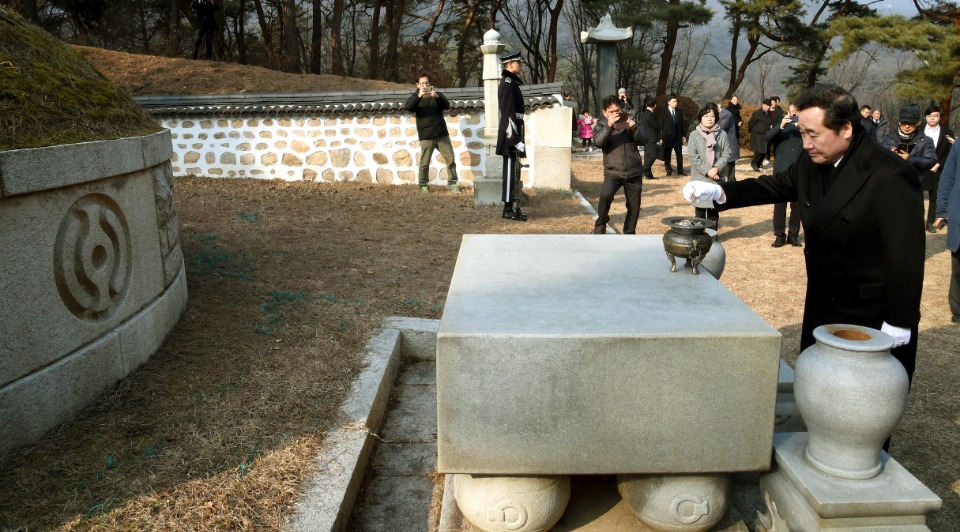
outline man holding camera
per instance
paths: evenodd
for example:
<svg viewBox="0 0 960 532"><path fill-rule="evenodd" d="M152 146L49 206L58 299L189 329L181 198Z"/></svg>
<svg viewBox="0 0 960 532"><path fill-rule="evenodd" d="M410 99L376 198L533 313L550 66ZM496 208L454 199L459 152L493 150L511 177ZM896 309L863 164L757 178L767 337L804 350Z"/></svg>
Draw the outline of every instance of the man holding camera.
<svg viewBox="0 0 960 532"><path fill-rule="evenodd" d="M899 111L898 128L892 132L889 132L878 142L884 147L893 151L902 159L910 163L918 173L918 180L920 173L933 167L938 162L933 140L926 136L920 127L921 121L921 109L915 105L903 106Z"/></svg>
<svg viewBox="0 0 960 532"><path fill-rule="evenodd" d="M417 130L421 146L421 155L419 163L419 171L418 184L422 192L429 192L429 168L434 149L438 149L446 164L447 178L447 188L456 194L459 190L456 162L443 112L450 108L448 100L442 93L436 91L432 85L428 74L424 73L419 76L416 91L405 101L404 108L408 111L415 114Z"/></svg>
<svg viewBox="0 0 960 532"><path fill-rule="evenodd" d="M592 234L604 234L610 218L609 211L615 195L619 189L623 186L626 200L627 213L624 221L623 234L635 234L639 215L642 189L643 167L638 147L646 144L648 139L645 133L621 106L617 98L608 95L602 102L604 119L599 121L595 129L595 141L603 154L604 180L598 205L598 215Z"/></svg>

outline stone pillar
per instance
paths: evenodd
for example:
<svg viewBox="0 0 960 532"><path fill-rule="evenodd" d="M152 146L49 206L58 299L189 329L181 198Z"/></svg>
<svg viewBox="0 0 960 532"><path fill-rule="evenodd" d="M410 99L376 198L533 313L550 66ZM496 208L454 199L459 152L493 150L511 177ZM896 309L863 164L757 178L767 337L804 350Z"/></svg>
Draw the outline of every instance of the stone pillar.
<svg viewBox="0 0 960 532"><path fill-rule="evenodd" d="M505 49L505 44L500 41L500 34L492 29L484 34L484 44L480 47L483 54L484 103L485 123L483 133L485 149L485 165L483 176L476 178L474 182L475 204L496 204L501 202L502 188L502 158L495 153L499 119L498 87L501 74L501 67L498 57Z"/></svg>
<svg viewBox="0 0 960 532"><path fill-rule="evenodd" d="M598 82L598 99L595 103L594 116L603 117L601 106L602 98L612 95L616 95L617 91L616 82L616 69L617 47L616 43L602 42L597 44Z"/></svg>
<svg viewBox="0 0 960 532"><path fill-rule="evenodd" d="M581 32L581 43L598 45L598 95L600 99L607 96L616 94L617 87L615 83L616 65L616 44L633 38L633 28L618 28L613 25L611 17L608 13L602 18L597 27ZM599 100L595 105L595 116L602 116Z"/></svg>

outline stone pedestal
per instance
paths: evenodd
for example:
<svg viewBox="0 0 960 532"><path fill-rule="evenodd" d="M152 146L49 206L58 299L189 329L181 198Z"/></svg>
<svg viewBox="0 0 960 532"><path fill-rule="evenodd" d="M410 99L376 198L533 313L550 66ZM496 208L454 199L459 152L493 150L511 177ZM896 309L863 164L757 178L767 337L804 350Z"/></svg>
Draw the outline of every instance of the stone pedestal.
<svg viewBox="0 0 960 532"><path fill-rule="evenodd" d="M711 276L680 270L671 274L659 235L599 238L594 235L465 235L437 336L438 470L443 473L522 475L733 472L769 469L779 364L780 333Z"/></svg>
<svg viewBox="0 0 960 532"><path fill-rule="evenodd" d="M768 514L761 515L757 529L767 531L872 530L927 531L926 516L940 508L942 501L889 455L883 453L884 468L878 476L864 480L845 479L826 474L810 466L803 457L808 443L808 433L780 433L775 436L775 467L770 473L761 477L760 487L768 506Z"/></svg>

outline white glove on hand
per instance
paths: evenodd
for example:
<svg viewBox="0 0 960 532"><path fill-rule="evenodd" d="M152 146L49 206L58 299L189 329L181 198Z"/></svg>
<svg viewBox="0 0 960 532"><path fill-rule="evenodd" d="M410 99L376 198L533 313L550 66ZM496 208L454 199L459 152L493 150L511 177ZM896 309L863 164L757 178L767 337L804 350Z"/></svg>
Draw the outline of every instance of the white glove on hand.
<svg viewBox="0 0 960 532"><path fill-rule="evenodd" d="M684 198L691 203L697 201L711 201L718 202L723 195L723 190L718 184L699 181L689 181L683 186L682 191Z"/></svg>
<svg viewBox="0 0 960 532"><path fill-rule="evenodd" d="M884 322L880 330L893 338L894 342L892 348L896 348L905 345L910 341L911 335L911 331L912 330L893 326L885 322Z"/></svg>
<svg viewBox="0 0 960 532"><path fill-rule="evenodd" d="M524 142L519 142L513 147L519 152L525 153L525 145L522 143Z"/></svg>

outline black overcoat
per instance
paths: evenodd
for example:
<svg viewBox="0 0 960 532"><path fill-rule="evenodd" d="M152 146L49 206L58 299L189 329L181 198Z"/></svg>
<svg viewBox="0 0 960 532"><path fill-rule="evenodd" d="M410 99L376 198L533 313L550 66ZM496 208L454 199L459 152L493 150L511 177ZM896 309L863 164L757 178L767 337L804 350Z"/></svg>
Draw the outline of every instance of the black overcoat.
<svg viewBox="0 0 960 532"><path fill-rule="evenodd" d="M798 201L802 223L806 236L804 253L808 280L801 337L801 350L814 343L812 332L817 326L834 323L849 323L880 329L883 323L914 330L910 344L899 349L912 349L907 361L898 356L911 373L916 351L916 329L919 322L925 251L923 199L920 183L911 165L866 137L864 128L857 122L852 143L837 167L815 164L805 150L797 162L785 171L768 176L722 184L727 196L726 204L718 205L719 210L754 205ZM833 179L826 193L823 185Z"/></svg>

